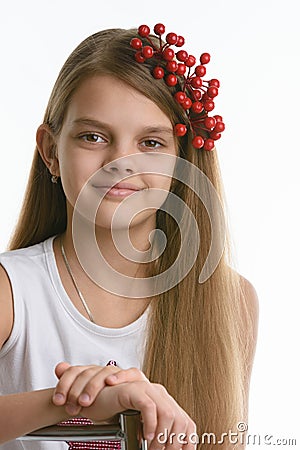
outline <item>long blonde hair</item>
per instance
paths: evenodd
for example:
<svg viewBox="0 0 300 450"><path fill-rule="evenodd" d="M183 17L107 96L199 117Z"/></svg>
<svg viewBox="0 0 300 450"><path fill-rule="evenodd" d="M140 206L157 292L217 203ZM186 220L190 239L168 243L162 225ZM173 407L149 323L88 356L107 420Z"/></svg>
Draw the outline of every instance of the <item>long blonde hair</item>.
<svg viewBox="0 0 300 450"><path fill-rule="evenodd" d="M153 301L149 321L148 336L143 369L151 381L163 384L169 392L196 422L199 432L212 432L219 434L235 429L237 422L244 419L247 400L245 394L248 352L251 341L249 317L240 276L232 267L232 257L228 226L225 231L226 238L224 251L215 272L203 284L198 282L199 274L209 251L211 236L210 220L200 199L186 186L178 182L172 186L172 191L183 199L195 217L201 234L201 243L196 262L186 277L173 288L161 294ZM74 51L63 66L53 89L45 114L44 121L56 136L60 132L68 106L73 94L83 80L93 75L110 74L125 82L151 99L165 112L173 123L186 121L182 109L174 100L171 89L167 87L163 80L154 80L151 74L151 59L145 64L138 64L134 58L134 53L129 44L132 37L136 36L136 30L111 29L102 31L87 38ZM60 181L55 186L50 180L50 174L36 149L20 216L7 249L11 250L30 246L65 231L67 223L65 196ZM181 140L179 155L196 166L208 177L216 190L225 212L224 193L216 151L198 151L191 147L189 135ZM160 209L157 213L157 226L165 232L169 243L159 261L153 268L153 272L164 271L176 257L181 241L176 222ZM200 448L212 448L214 444L204 443ZM189 237L188 222L185 230Z"/></svg>

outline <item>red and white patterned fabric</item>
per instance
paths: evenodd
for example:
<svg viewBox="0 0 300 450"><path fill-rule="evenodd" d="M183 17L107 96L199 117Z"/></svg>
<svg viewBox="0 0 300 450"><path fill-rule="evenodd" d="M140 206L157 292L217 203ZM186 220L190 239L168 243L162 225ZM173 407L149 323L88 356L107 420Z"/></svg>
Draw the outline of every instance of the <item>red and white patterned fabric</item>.
<svg viewBox="0 0 300 450"><path fill-rule="evenodd" d="M96 450L100 449L103 450L121 450L121 441L103 440L98 441L80 442L67 442L70 450L83 450L87 449ZM60 423L57 425L62 426L70 426L78 425L80 426L91 425L94 423L90 419L84 418L74 418Z"/></svg>

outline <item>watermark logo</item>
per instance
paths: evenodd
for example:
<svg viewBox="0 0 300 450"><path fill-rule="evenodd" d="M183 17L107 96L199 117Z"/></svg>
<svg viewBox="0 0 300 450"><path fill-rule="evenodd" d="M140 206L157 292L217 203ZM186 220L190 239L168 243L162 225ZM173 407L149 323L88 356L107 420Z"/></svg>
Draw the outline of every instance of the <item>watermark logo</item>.
<svg viewBox="0 0 300 450"><path fill-rule="evenodd" d="M247 433L248 429L248 425L244 422L239 422L237 425L237 431L229 430L219 435L212 432L192 433L188 435L185 433L168 433L166 427L163 432L159 433L156 438L159 444L164 445L180 444L182 446L188 444L195 445L199 444L228 445L243 445L266 446L296 446L298 441L294 438L287 438L277 437L271 434L255 434Z"/></svg>
<svg viewBox="0 0 300 450"><path fill-rule="evenodd" d="M150 249L144 252L134 248L130 239L129 230L137 215L148 209L156 210L161 209L174 218L180 231L181 241L180 250L175 261L167 270L152 277L144 278L129 277L115 270L104 257L97 243L95 228L97 212L105 200L107 194L114 185L134 177L166 177L181 182L195 193L203 204L209 217L211 228L211 243L208 255L199 275L199 283L205 282L214 272L222 256L225 240L225 220L222 206L217 192L210 180L200 169L183 158L163 153L148 152L144 154L134 154L117 159L96 171L87 181L82 188L75 203L72 224L73 243L81 266L95 283L107 291L120 296L136 298L143 298L160 294L174 287L189 273L195 262L199 251L201 232L198 228L197 221L188 205L178 196L163 187L154 185L149 188L138 190L115 204L115 208L111 222L111 234L116 250L127 259L136 262L150 262L159 257L168 245L166 235L160 230L152 230L149 237Z"/></svg>

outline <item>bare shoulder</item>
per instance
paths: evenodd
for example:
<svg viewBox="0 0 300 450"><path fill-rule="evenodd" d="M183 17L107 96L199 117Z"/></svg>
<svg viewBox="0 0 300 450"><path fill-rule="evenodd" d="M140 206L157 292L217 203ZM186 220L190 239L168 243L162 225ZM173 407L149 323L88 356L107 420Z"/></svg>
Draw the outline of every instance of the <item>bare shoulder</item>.
<svg viewBox="0 0 300 450"><path fill-rule="evenodd" d="M245 299L245 305L252 319L253 323L256 327L257 328L259 313L259 302L257 293L255 288L252 283L241 275L240 274L240 279Z"/></svg>
<svg viewBox="0 0 300 450"><path fill-rule="evenodd" d="M9 278L5 270L0 263L0 308L1 312L0 317L0 349L1 349L6 340L9 338L12 328L13 324L13 298L11 286Z"/></svg>

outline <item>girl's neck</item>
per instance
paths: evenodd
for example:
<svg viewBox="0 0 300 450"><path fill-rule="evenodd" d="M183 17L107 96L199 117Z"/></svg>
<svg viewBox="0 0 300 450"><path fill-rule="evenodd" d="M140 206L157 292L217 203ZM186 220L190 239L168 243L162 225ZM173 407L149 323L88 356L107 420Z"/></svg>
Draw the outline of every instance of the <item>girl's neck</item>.
<svg viewBox="0 0 300 450"><path fill-rule="evenodd" d="M147 256L151 250L151 246L149 240L149 236L155 228L155 217L153 219L128 229L123 228L113 230L113 235L111 229L100 227L91 227L91 224L82 220L79 227L76 228L76 237L72 231L72 219L68 221L67 229L62 236L63 245L69 260L70 264L77 266L81 265L77 255L77 243L91 243L91 238L94 229L94 236L93 241L98 247L98 252L101 253L106 263L116 271L130 277L146 277L148 265L147 262ZM86 250L90 252L89 245Z"/></svg>

